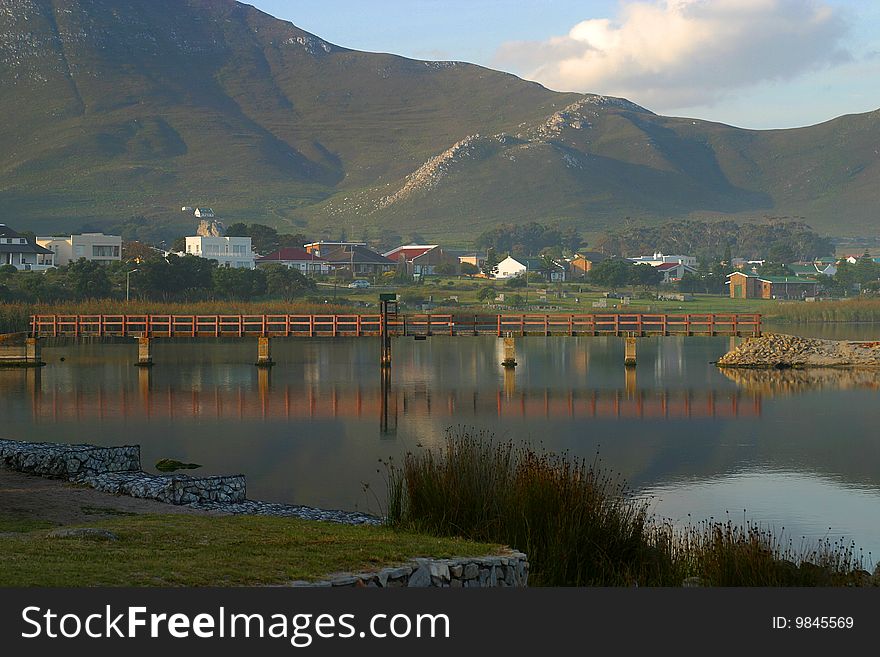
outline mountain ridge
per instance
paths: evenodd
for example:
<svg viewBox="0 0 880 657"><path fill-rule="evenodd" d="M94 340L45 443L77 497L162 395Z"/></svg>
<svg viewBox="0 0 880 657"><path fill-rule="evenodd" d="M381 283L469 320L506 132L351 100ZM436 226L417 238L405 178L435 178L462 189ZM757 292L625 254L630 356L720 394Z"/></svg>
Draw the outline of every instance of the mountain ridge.
<svg viewBox="0 0 880 657"><path fill-rule="evenodd" d="M0 0L0 110L9 119L0 129L0 207L8 224L41 232L73 230L84 224L126 231L129 237L167 238L190 227L193 219L174 211L182 205L210 204L229 221L256 221L325 238L352 231L356 237L373 237L393 231L465 241L495 222L536 220L572 223L586 233L603 231L626 217L646 222L688 217L757 218L768 214L801 215L817 229L833 234L875 231L880 169L875 144L880 143L880 111L839 117L818 125L787 130L757 131L692 119L660 116L622 98L554 92L509 74L462 62L429 62L344 48L234 0L154 0Z"/></svg>

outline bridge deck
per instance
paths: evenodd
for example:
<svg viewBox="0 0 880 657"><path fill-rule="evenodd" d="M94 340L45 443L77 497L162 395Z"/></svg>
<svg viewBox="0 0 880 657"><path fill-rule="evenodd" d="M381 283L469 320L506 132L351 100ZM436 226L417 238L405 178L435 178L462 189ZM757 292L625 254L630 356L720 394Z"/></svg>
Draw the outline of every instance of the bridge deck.
<svg viewBox="0 0 880 657"><path fill-rule="evenodd" d="M761 314L454 314L421 314L399 315L388 319L389 334L393 336L425 336L436 335L459 336L490 335L498 336L555 335L573 336L592 335L620 336L655 335L759 336L761 332ZM263 337L362 337L383 335L383 317L378 314L324 315L269 314L265 315L36 315L31 317L31 337L134 337L176 338Z"/></svg>

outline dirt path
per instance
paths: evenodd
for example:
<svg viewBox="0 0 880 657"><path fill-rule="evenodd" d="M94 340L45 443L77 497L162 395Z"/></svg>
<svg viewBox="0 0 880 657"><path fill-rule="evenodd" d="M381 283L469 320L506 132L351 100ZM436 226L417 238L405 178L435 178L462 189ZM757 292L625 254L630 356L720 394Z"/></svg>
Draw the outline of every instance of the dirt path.
<svg viewBox="0 0 880 657"><path fill-rule="evenodd" d="M21 473L0 467L0 516L27 518L63 525L82 523L123 515L156 513L205 514L206 512L145 499L114 495L71 484L65 481Z"/></svg>

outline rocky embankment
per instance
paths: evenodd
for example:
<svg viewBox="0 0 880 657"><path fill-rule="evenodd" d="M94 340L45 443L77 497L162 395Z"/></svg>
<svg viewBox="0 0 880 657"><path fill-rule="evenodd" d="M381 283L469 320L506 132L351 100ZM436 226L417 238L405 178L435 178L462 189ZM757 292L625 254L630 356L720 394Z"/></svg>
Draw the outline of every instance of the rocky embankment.
<svg viewBox="0 0 880 657"><path fill-rule="evenodd" d="M780 334L766 334L758 338L752 338L730 351L717 361L718 367L750 368L767 369L771 368L784 369L800 369L818 367L865 368L880 368L880 342L860 342L817 339Z"/></svg>

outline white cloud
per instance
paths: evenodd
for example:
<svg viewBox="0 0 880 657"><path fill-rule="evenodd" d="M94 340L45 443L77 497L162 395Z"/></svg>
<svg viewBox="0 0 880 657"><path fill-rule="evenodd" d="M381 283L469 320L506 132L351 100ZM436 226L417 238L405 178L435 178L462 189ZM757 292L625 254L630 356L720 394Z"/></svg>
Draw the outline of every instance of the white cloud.
<svg viewBox="0 0 880 657"><path fill-rule="evenodd" d="M496 54L495 63L556 90L590 92L622 96L656 110L713 104L736 90L763 82L792 79L808 71L851 60L851 55L840 45L849 28L841 12L818 0L623 0L616 18L593 18L574 25L568 34L540 42L508 42Z"/></svg>

